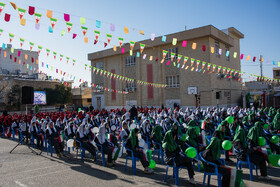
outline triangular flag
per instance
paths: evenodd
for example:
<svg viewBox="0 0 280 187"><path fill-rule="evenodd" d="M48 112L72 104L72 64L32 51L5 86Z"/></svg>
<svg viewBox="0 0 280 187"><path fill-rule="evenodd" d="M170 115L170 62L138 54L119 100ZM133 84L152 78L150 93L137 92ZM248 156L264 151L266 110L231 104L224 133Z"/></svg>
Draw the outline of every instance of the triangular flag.
<svg viewBox="0 0 280 187"><path fill-rule="evenodd" d="M68 22L70 21L70 15L68 14L64 14L64 19L67 23Z"/></svg>
<svg viewBox="0 0 280 187"><path fill-rule="evenodd" d="M163 51L163 59L165 59L165 58L168 53L168 51L164 50Z"/></svg>
<svg viewBox="0 0 280 187"><path fill-rule="evenodd" d="M94 30L95 39L97 42L100 35L100 31Z"/></svg>
<svg viewBox="0 0 280 187"><path fill-rule="evenodd" d="M208 63L207 68L208 72L211 66L211 63Z"/></svg>
<svg viewBox="0 0 280 187"><path fill-rule="evenodd" d="M43 48L42 46L38 45L38 54L40 55L41 52Z"/></svg>
<svg viewBox="0 0 280 187"><path fill-rule="evenodd" d="M109 45L112 38L112 35L110 34L106 34L107 39L108 43Z"/></svg>
<svg viewBox="0 0 280 187"><path fill-rule="evenodd" d="M53 30L54 28L55 24L56 26L57 20L56 18L55 18L50 18L51 26Z"/></svg>
<svg viewBox="0 0 280 187"><path fill-rule="evenodd" d="M188 62L189 57L185 56L184 57L184 64L186 64L187 60Z"/></svg>
<svg viewBox="0 0 280 187"><path fill-rule="evenodd" d="M11 43L14 38L14 35L10 33L9 34L9 42Z"/></svg>
<svg viewBox="0 0 280 187"><path fill-rule="evenodd" d="M120 46L121 47L124 41L124 39L119 37L118 39Z"/></svg>
<svg viewBox="0 0 280 187"><path fill-rule="evenodd" d="M22 38L20 38L20 43L21 49L23 45L25 40Z"/></svg>
<svg viewBox="0 0 280 187"><path fill-rule="evenodd" d="M70 58L68 57L66 57L67 63L68 63Z"/></svg>
<svg viewBox="0 0 280 187"><path fill-rule="evenodd" d="M15 10L17 9L17 5L15 3L11 2L10 3Z"/></svg>
<svg viewBox="0 0 280 187"><path fill-rule="evenodd" d="M0 15L2 13L3 9L4 9L6 4L1 2L0 3Z"/></svg>
<svg viewBox="0 0 280 187"><path fill-rule="evenodd" d="M56 58L57 53L55 52L53 52L54 58L55 60Z"/></svg>
<svg viewBox="0 0 280 187"><path fill-rule="evenodd" d="M212 71L214 72L216 67L215 63L214 65L213 63L213 67Z"/></svg>
<svg viewBox="0 0 280 187"><path fill-rule="evenodd" d="M36 13L34 15L36 23L37 24L38 24L42 16L42 14Z"/></svg>
<svg viewBox="0 0 280 187"><path fill-rule="evenodd" d="M197 60L197 70L199 65L200 64L200 60Z"/></svg>
<svg viewBox="0 0 280 187"><path fill-rule="evenodd" d="M193 66L193 64L195 60L196 59L191 58L191 66Z"/></svg>
<svg viewBox="0 0 280 187"><path fill-rule="evenodd" d="M50 52L50 50L48 49L46 49L47 57L49 56Z"/></svg>
<svg viewBox="0 0 280 187"><path fill-rule="evenodd" d="M135 43L134 41L130 41L130 46L131 50L133 50Z"/></svg>
<svg viewBox="0 0 280 187"><path fill-rule="evenodd" d="M173 61L174 56L175 58L175 53L171 52L171 61Z"/></svg>
<svg viewBox="0 0 280 187"><path fill-rule="evenodd" d="M0 29L0 37L2 35L3 31L3 29Z"/></svg>
<svg viewBox="0 0 280 187"><path fill-rule="evenodd" d="M182 57L182 55L178 54L177 59L177 63L179 63L179 62Z"/></svg>
<svg viewBox="0 0 280 187"><path fill-rule="evenodd" d="M85 36L88 30L88 28L83 26L81 26L82 32L84 36Z"/></svg>
<svg viewBox="0 0 280 187"><path fill-rule="evenodd" d="M26 10L21 8L18 8L18 11L20 19L22 19L24 15L26 12Z"/></svg>
<svg viewBox="0 0 280 187"><path fill-rule="evenodd" d="M30 42L29 41L30 47L30 51L33 49L34 45L34 43Z"/></svg>
<svg viewBox="0 0 280 187"><path fill-rule="evenodd" d="M62 61L63 57L62 53L61 55L60 53L60 61Z"/></svg>
<svg viewBox="0 0 280 187"><path fill-rule="evenodd" d="M73 26L73 24L69 22L66 22L66 25L68 33L70 32Z"/></svg>
<svg viewBox="0 0 280 187"><path fill-rule="evenodd" d="M104 48L108 45L105 41L104 43Z"/></svg>
<svg viewBox="0 0 280 187"><path fill-rule="evenodd" d="M203 70L206 64L206 62L204 60L202 63L202 68Z"/></svg>
<svg viewBox="0 0 280 187"><path fill-rule="evenodd" d="M77 36L77 34L73 33L72 39L75 39Z"/></svg>
<svg viewBox="0 0 280 187"><path fill-rule="evenodd" d="M140 53L142 54L143 51L145 47L145 44L141 44L140 42Z"/></svg>

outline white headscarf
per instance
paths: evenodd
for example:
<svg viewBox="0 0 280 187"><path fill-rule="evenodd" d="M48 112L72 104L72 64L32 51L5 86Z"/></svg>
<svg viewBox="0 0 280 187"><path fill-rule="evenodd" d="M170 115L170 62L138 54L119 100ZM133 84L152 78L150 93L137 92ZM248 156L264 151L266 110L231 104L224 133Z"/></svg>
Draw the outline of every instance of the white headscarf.
<svg viewBox="0 0 280 187"><path fill-rule="evenodd" d="M105 143L106 139L106 126L105 128L106 123L102 124L99 128L99 130L96 137L97 137L100 144L101 144Z"/></svg>
<svg viewBox="0 0 280 187"><path fill-rule="evenodd" d="M86 135L86 131L84 131L85 123L83 122L78 128L78 130L77 130L79 134L80 138L82 138Z"/></svg>
<svg viewBox="0 0 280 187"><path fill-rule="evenodd" d="M150 131L149 126L150 128L150 126L147 119L146 120L145 119L141 125L141 127L144 133L149 133ZM144 125L148 124L147 127Z"/></svg>
<svg viewBox="0 0 280 187"><path fill-rule="evenodd" d="M33 121L29 128L29 133L34 132L34 128L32 124L33 124ZM35 130L37 134L38 132L37 123L36 125L35 123ZM34 120L34 122L35 122L35 121Z"/></svg>
<svg viewBox="0 0 280 187"><path fill-rule="evenodd" d="M47 130L49 130L49 131L50 136L52 133L52 129L51 131L50 124L53 122L49 122L47 126ZM55 126L53 124L53 128L54 132L57 132Z"/></svg>

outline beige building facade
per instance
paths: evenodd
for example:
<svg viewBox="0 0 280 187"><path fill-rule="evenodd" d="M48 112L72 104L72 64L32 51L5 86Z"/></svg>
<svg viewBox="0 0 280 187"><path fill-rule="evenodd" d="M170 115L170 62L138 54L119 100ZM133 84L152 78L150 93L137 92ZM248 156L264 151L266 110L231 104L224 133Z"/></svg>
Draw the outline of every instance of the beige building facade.
<svg viewBox="0 0 280 187"><path fill-rule="evenodd" d="M134 48L132 57L129 53L129 44L124 44L123 47L127 53L122 53L119 47L116 52L111 49L101 51L89 54L88 58L91 62L91 66L113 73L137 80L168 85L163 88L153 87L130 82L127 82L101 75L92 72L92 83L108 88L126 91L130 94L120 94L112 92L92 93L92 103L95 108L105 108L130 107L131 105L142 106L150 106L159 107L163 105L167 107L173 107L175 103L181 106L187 106L194 107L198 105L202 107L207 106L232 106L240 104L241 100L242 84L234 78L221 78L225 75L217 74L217 70L218 66L226 67L231 69L240 70L240 58L233 58L233 52L237 52L238 57L240 54L240 40L245 36L240 32L232 27L222 31L211 25L166 35L167 41L162 43L162 37L157 37L154 41L146 40L137 42ZM216 68L215 73L191 71L191 67L187 69L174 67L172 62L167 65L170 60L170 52L161 64L162 54L162 50L164 50L206 62L204 69L207 69L207 63L216 64ZM147 44L144 50L140 57L136 57L136 53L140 51L139 43ZM194 88L194 92L197 88L197 96L188 94L188 89ZM172 39L177 37L177 45L172 45ZM225 51L230 50L230 56L226 58ZM182 46L183 41L187 41L187 47ZM197 44L196 49L192 49L193 42ZM215 52L211 53L211 47L215 47ZM191 64L190 59L186 62L186 66ZM216 99L217 91L220 98ZM144 53L148 57L143 59ZM149 60L150 56L153 56L153 60ZM176 55L173 61L177 61ZM196 62L192 65L196 68ZM222 54L218 53L221 48ZM202 50L203 45L206 50ZM183 59L180 60L182 66Z"/></svg>

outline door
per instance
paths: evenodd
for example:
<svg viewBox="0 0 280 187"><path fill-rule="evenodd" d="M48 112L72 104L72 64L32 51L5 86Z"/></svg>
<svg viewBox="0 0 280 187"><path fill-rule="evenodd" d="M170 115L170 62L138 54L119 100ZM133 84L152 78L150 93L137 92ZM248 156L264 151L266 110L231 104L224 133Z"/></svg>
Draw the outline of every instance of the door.
<svg viewBox="0 0 280 187"><path fill-rule="evenodd" d="M101 97L96 97L97 108L100 110L101 110Z"/></svg>

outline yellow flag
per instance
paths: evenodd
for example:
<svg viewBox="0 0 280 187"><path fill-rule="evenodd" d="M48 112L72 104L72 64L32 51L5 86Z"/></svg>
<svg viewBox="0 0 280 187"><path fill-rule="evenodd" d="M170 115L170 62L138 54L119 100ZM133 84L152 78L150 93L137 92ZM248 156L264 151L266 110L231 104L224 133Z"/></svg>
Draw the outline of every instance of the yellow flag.
<svg viewBox="0 0 280 187"><path fill-rule="evenodd" d="M192 49L195 50L197 46L197 43L193 43L192 45Z"/></svg>
<svg viewBox="0 0 280 187"><path fill-rule="evenodd" d="M88 37L84 37L84 42L87 43L88 43Z"/></svg>
<svg viewBox="0 0 280 187"><path fill-rule="evenodd" d="M47 14L46 14L48 18L52 18L52 11L51 10L47 10Z"/></svg>
<svg viewBox="0 0 280 187"><path fill-rule="evenodd" d="M5 50L4 52L4 56L6 59L7 54Z"/></svg>
<svg viewBox="0 0 280 187"><path fill-rule="evenodd" d="M248 62L250 59L250 55L248 55L246 59Z"/></svg>
<svg viewBox="0 0 280 187"><path fill-rule="evenodd" d="M124 33L127 34L129 33L128 27L124 27Z"/></svg>
<svg viewBox="0 0 280 187"><path fill-rule="evenodd" d="M153 60L153 56L150 56L150 59L148 60L152 61Z"/></svg>
<svg viewBox="0 0 280 187"><path fill-rule="evenodd" d="M214 47L211 47L211 53L214 53Z"/></svg>
<svg viewBox="0 0 280 187"><path fill-rule="evenodd" d="M144 32L141 30L138 32L142 35L144 35Z"/></svg>
<svg viewBox="0 0 280 187"><path fill-rule="evenodd" d="M38 59L36 59L36 63L38 66Z"/></svg>
<svg viewBox="0 0 280 187"><path fill-rule="evenodd" d="M13 2L10 2L10 3L15 10L17 9L17 5Z"/></svg>
<svg viewBox="0 0 280 187"><path fill-rule="evenodd" d="M19 58L19 64L21 64L21 60Z"/></svg>
<svg viewBox="0 0 280 187"><path fill-rule="evenodd" d="M162 59L161 62L162 63L166 60L164 59Z"/></svg>
<svg viewBox="0 0 280 187"><path fill-rule="evenodd" d="M20 24L23 26L25 26L26 22L26 19L22 18L21 20L20 18Z"/></svg>
<svg viewBox="0 0 280 187"><path fill-rule="evenodd" d="M117 48L115 44L113 47L114 52L115 51L117 51Z"/></svg>
<svg viewBox="0 0 280 187"><path fill-rule="evenodd" d="M28 55L26 53L25 55L25 60L29 59L28 58Z"/></svg>

